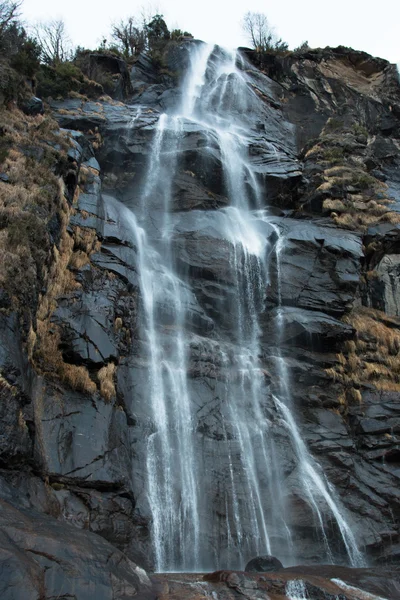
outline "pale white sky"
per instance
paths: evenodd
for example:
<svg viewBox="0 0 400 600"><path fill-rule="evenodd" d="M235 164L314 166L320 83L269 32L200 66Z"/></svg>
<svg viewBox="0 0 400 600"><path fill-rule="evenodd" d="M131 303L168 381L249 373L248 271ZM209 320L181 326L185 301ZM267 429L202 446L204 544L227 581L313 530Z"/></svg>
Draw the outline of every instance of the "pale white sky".
<svg viewBox="0 0 400 600"><path fill-rule="evenodd" d="M156 12L161 12L170 28L178 27L192 33L196 38L230 47L248 44L241 30L240 22L245 11L264 12L279 35L293 48L307 39L311 47L336 46L340 44L358 49L394 62L400 62L400 0L332 0L328 2L321 0L284 0L268 3L264 0L160 0L147 1L110 0L24 0L23 15L28 22L53 18L64 18L73 44L91 48L98 46L103 37L108 35L111 23L127 16L139 14L143 5L154 6Z"/></svg>

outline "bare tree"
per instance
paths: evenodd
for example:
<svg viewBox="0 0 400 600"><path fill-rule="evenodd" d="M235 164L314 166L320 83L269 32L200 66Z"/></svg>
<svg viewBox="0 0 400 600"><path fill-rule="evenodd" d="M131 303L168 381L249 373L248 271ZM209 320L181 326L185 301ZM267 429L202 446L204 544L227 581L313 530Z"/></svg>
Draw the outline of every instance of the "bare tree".
<svg viewBox="0 0 400 600"><path fill-rule="evenodd" d="M253 47L259 52L270 50L287 50L288 46L282 39L277 38L274 28L270 24L265 14L252 12L247 12L244 16L242 22L242 27Z"/></svg>
<svg viewBox="0 0 400 600"><path fill-rule="evenodd" d="M45 63L53 66L57 64L72 59L72 45L66 30L65 24L63 20L53 20L51 21L38 23L34 28L34 34L42 49L42 59Z"/></svg>
<svg viewBox="0 0 400 600"><path fill-rule="evenodd" d="M122 47L123 51L126 56L133 56L137 55L145 48L147 39L145 26L140 24L134 17L129 17L125 22L121 20L118 24L112 25L112 30L111 37Z"/></svg>
<svg viewBox="0 0 400 600"><path fill-rule="evenodd" d="M17 2L13 2L9 0L4 0L0 2L0 39L11 25L19 18L20 14L19 10L22 4L22 0L18 0Z"/></svg>

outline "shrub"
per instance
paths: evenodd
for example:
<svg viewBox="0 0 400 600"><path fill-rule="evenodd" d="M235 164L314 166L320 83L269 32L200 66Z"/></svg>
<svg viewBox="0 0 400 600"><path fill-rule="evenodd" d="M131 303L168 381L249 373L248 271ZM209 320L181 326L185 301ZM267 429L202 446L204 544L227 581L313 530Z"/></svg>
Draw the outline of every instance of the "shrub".
<svg viewBox="0 0 400 600"><path fill-rule="evenodd" d="M325 126L325 130L329 132L334 131L340 129L344 127L344 122L343 120L336 117L332 117L330 118L329 118Z"/></svg>
<svg viewBox="0 0 400 600"><path fill-rule="evenodd" d="M81 70L71 62L59 63L55 66L41 65L37 78L38 82L37 89L37 93L42 97L66 97L70 91L79 91L84 83L84 76Z"/></svg>
<svg viewBox="0 0 400 600"><path fill-rule="evenodd" d="M16 100L23 88L24 83L21 76L4 61L0 61L0 106Z"/></svg>
<svg viewBox="0 0 400 600"><path fill-rule="evenodd" d="M0 137L0 165L5 161L8 156L11 145L11 143L9 139L5 137Z"/></svg>
<svg viewBox="0 0 400 600"><path fill-rule="evenodd" d="M355 123L352 128L354 135L359 136L368 136L368 130L363 126L357 123Z"/></svg>
<svg viewBox="0 0 400 600"><path fill-rule="evenodd" d="M373 177L366 173L362 173L354 176L351 182L354 185L359 187L360 189L365 190L369 188L374 186L377 182L377 180Z"/></svg>
<svg viewBox="0 0 400 600"><path fill-rule="evenodd" d="M175 41L179 41L183 39L181 38L188 37L193 37L192 34L186 31L182 31L181 29L174 29L170 32L170 36L171 40Z"/></svg>
<svg viewBox="0 0 400 600"><path fill-rule="evenodd" d="M341 163L344 159L344 151L342 147L331 147L326 149L325 149L323 153L323 159L333 164Z"/></svg>
<svg viewBox="0 0 400 600"><path fill-rule="evenodd" d="M21 45L17 53L11 58L11 67L26 77L33 79L35 75L40 67L40 62L39 60L41 52L41 48L35 39L27 38Z"/></svg>

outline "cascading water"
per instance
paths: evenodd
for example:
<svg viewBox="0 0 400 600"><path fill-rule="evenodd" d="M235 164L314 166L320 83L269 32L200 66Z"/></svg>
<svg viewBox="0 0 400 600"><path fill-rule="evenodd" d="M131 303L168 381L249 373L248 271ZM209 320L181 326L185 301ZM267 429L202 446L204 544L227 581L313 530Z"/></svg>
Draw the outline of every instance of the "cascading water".
<svg viewBox="0 0 400 600"><path fill-rule="evenodd" d="M157 571L197 571L220 568L241 569L249 558L261 554L274 554L293 564L296 559L296 551L287 517L288 509L281 465L274 438L275 421L281 420L289 434L295 459L300 465L303 493L317 519L326 547L325 561L332 559L320 509L321 497L339 529L350 561L354 565L361 561L354 538L339 506L308 452L292 416L284 360L279 355L281 384L279 396L272 400L269 393L269 380L261 361L259 316L263 309L269 263L278 230L272 219L259 212L263 204L263 185L249 158L248 116L254 105L261 102L246 78L244 59L238 55L203 44L192 44L190 51L191 64L182 87L182 102L175 114L162 114L159 119L136 218L132 213L128 215L138 253L138 266L141 295L144 356L147 367L147 398L151 423L145 451L147 475L145 489L152 520L152 535ZM178 270L174 239L179 219L171 216L174 177L183 151L185 132L189 130L201 131L206 143L204 151L220 157L223 169L224 191L230 206L214 211L213 229L228 249L230 280L229 312L231 325L224 328L219 340L191 332L192 313L197 310L197 299L186 278ZM213 397L221 433L207 442L201 437L198 422L202 408L197 401L198 391L191 380L189 371L190 353L195 345L212 353L216 373ZM204 220L202 211L192 211L192 218L199 228ZM158 199L157 217L150 210L154 197ZM145 230L151 221L151 235ZM278 234L278 246L284 242ZM215 471L210 473L209 463Z"/></svg>

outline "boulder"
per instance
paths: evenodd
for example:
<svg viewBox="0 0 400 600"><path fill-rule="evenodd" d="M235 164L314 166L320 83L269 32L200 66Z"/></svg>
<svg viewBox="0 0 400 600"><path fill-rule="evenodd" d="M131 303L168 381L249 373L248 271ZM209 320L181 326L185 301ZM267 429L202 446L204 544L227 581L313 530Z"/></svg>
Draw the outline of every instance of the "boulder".
<svg viewBox="0 0 400 600"><path fill-rule="evenodd" d="M245 568L245 572L272 572L277 571L284 568L281 562L275 557L267 555L254 558L248 562Z"/></svg>
<svg viewBox="0 0 400 600"><path fill-rule="evenodd" d="M39 98L33 96L21 104L21 108L23 112L29 116L35 116L44 113L44 108L43 101Z"/></svg>

